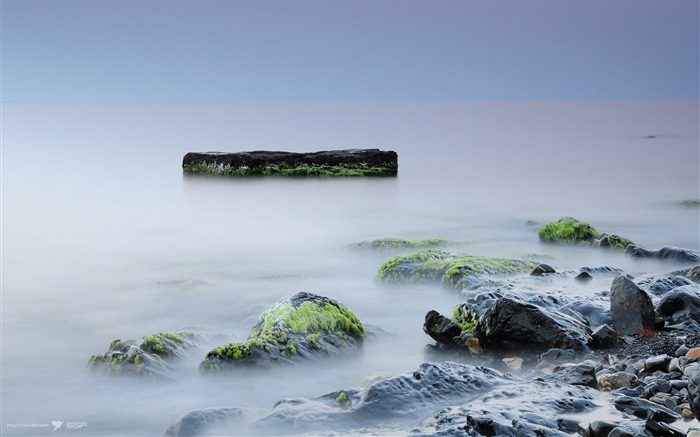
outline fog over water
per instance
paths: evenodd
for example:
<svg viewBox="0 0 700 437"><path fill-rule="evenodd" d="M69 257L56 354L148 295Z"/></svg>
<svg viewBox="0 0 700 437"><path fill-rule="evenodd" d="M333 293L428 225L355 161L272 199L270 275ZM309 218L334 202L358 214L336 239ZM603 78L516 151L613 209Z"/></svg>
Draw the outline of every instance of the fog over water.
<svg viewBox="0 0 700 437"><path fill-rule="evenodd" d="M700 209L681 205L682 200L700 200L700 161L697 101L266 104L3 104L2 162L2 435L52 435L52 428L16 429L6 424L44 424L53 420L89 422L77 435L160 435L174 419L192 409L223 405L249 408L264 414L282 397L319 395L361 384L370 375L394 375L413 370L428 358L424 348L432 340L422 332L423 317L431 308L447 314L460 299L456 293L429 286L382 286L372 280L381 264L394 254L350 251L350 243L382 237L442 238L460 243L453 250L470 254L519 258L534 253L552 256L546 261L558 270L607 265L633 272L668 272L674 264L631 259L624 254L586 248L543 245L537 241L536 224L569 215L589 222L600 231L620 234L653 249L666 245L700 248ZM206 351L195 352L170 384L106 377L84 371L89 355L106 352L111 341L188 327L211 336L213 346L245 338L262 310L280 299L302 290L340 300L378 333L368 338L358 356L252 373L235 372L205 379L196 368ZM234 178L182 175L181 158L188 151L309 150L380 148L399 152L399 175L395 178ZM572 294L607 289L610 279L598 279L584 290L571 285Z"/></svg>

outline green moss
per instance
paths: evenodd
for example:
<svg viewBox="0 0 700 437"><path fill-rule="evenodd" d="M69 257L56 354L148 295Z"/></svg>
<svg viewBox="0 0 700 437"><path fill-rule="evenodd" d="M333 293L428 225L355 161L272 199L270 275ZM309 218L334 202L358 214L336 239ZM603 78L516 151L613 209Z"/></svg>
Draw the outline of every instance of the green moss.
<svg viewBox="0 0 700 437"><path fill-rule="evenodd" d="M389 282L403 282L407 281L416 282L429 282L440 280L450 262L455 259L455 255L447 252L435 250L423 250L407 256L397 256L383 263L378 272L375 278L380 281Z"/></svg>
<svg viewBox="0 0 700 437"><path fill-rule="evenodd" d="M440 282L455 288L462 288L486 275L507 275L529 271L538 264L533 261L527 261L449 253L435 250L426 250L417 252L408 256L397 256L384 263L380 268L376 276L377 280L385 282Z"/></svg>
<svg viewBox="0 0 700 437"><path fill-rule="evenodd" d="M174 350L181 344L185 342L183 336L177 334L165 332L159 332L155 334L144 336L143 341L140 348L147 352L162 356L167 356L174 355Z"/></svg>
<svg viewBox="0 0 700 437"><path fill-rule="evenodd" d="M570 242L591 241L600 235L598 231L587 223L579 221L573 218L567 217L553 222L547 222L540 227L538 234L540 240L548 242Z"/></svg>
<svg viewBox="0 0 700 437"><path fill-rule="evenodd" d="M350 248L357 250L371 249L372 250L385 250L416 249L433 248L445 246L449 244L448 240L438 239L421 239L411 240L391 237L360 242L350 245Z"/></svg>
<svg viewBox="0 0 700 437"><path fill-rule="evenodd" d="M270 355L274 351L279 351L280 356L294 356L299 354L298 346L322 350L324 335L334 335L346 341L349 335L359 340L365 336L364 328L358 318L345 307L330 300L307 300L295 305L291 299L286 299L269 308L261 314L257 324L253 327L247 341L242 343L232 343L216 348L207 354L205 361L215 362L219 360L238 361L257 358Z"/></svg>
<svg viewBox="0 0 700 437"><path fill-rule="evenodd" d="M635 244L634 242L618 235L608 235L606 241L607 239L607 245L612 248L617 249L623 250L627 248L627 246L631 244Z"/></svg>
<svg viewBox="0 0 700 437"><path fill-rule="evenodd" d="M344 391L341 391L335 399L337 402L343 406L348 406L351 402L347 395Z"/></svg>
<svg viewBox="0 0 700 437"><path fill-rule="evenodd" d="M338 176L342 177L351 176L384 175L396 175L396 169L389 166L384 167L380 166L371 166L365 163L335 166L327 165L305 164L289 165L285 163L254 167L244 166L236 167L221 163L209 162L199 162L201 163L184 165L183 170L188 173L215 174L221 175L236 176L261 175L268 176L272 175L287 176Z"/></svg>
<svg viewBox="0 0 700 437"><path fill-rule="evenodd" d="M690 207L695 207L700 206L700 200L684 200L680 202L681 206Z"/></svg>
<svg viewBox="0 0 700 437"><path fill-rule="evenodd" d="M478 318L477 314L473 311L469 309L468 305L458 305L453 312L453 319L463 332L472 332L474 328L478 322Z"/></svg>

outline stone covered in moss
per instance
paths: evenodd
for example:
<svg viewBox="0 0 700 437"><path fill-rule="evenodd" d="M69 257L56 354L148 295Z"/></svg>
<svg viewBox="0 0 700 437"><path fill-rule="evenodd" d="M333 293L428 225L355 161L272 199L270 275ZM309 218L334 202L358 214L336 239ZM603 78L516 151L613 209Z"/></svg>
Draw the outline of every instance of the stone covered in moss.
<svg viewBox="0 0 700 437"><path fill-rule="evenodd" d="M309 293L303 292L282 300L264 311L245 342L239 343L230 343L216 348L209 352L199 366L201 371L216 371L222 368L243 365L264 365L275 361L288 362L319 356L337 354L360 344L365 334L363 324L350 310L335 300Z"/></svg>
<svg viewBox="0 0 700 437"><path fill-rule="evenodd" d="M460 289L474 285L491 276L502 276L529 272L538 264L533 261L528 261L460 254L434 250L423 250L408 256L397 256L385 262L380 268L376 276L377 280L384 282L408 282L421 283L440 282L453 288Z"/></svg>
<svg viewBox="0 0 700 437"><path fill-rule="evenodd" d="M198 348L194 341L197 335L185 332L177 333L159 332L155 334L145 336L140 340L114 340L106 353L91 356L88 361L88 369L111 375L133 375L151 377L169 377L175 361L185 357L188 350Z"/></svg>
<svg viewBox="0 0 700 437"><path fill-rule="evenodd" d="M589 224L570 217L566 217L557 221L544 223L539 229L538 234L540 240L548 242L565 242L569 243L586 242L591 242L601 234Z"/></svg>
<svg viewBox="0 0 700 437"><path fill-rule="evenodd" d="M274 175L285 176L365 176L369 175L396 176L398 169L398 157L396 152L376 149L350 149L304 153L275 151L255 151L231 153L211 152L199 153L193 152L187 153L183 158L182 167L185 173L198 173L243 176L259 175L266 176Z"/></svg>
<svg viewBox="0 0 700 437"><path fill-rule="evenodd" d="M614 234L601 233L589 224L570 217L566 217L552 222L547 222L540 227L538 234L540 241L547 242L570 243L579 243L588 244L599 247L606 247L623 250L629 245L635 243L631 240Z"/></svg>
<svg viewBox="0 0 700 437"><path fill-rule="evenodd" d="M385 238L359 242L350 245L350 248L354 250L367 250L388 251L412 249L422 249L443 247L449 244L448 240L438 239L423 239L411 240L399 238Z"/></svg>

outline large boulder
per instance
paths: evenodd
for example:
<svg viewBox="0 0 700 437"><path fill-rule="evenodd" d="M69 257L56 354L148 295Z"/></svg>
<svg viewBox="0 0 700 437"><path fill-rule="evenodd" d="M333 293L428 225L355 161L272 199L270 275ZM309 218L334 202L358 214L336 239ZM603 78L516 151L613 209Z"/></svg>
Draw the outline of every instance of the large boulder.
<svg viewBox="0 0 700 437"><path fill-rule="evenodd" d="M591 340L590 336L591 332L589 327L580 320L560 312L549 310L535 304L522 302L513 298L501 298L478 319L473 334L481 339L481 344L487 347L510 350L518 349L537 350L547 350L551 348L572 349L576 351L584 351Z"/></svg>
<svg viewBox="0 0 700 437"><path fill-rule="evenodd" d="M571 217L565 217L556 221L544 223L538 230L538 236L541 241L546 242L569 243L580 243L589 244L595 246L623 249L634 242L618 235L601 233L589 224Z"/></svg>
<svg viewBox="0 0 700 437"><path fill-rule="evenodd" d="M512 297L497 297L493 299L486 295L480 295L478 299L458 305L454 310L451 319L432 311L427 314L423 328L426 333L439 343L444 345L465 347L474 352L482 349L495 352L524 352L545 351L552 348L571 349L578 351L586 350L591 340L591 330L582 319L570 316L555 309L549 309L532 303L524 302ZM455 335L458 329L460 334Z"/></svg>
<svg viewBox="0 0 700 437"><path fill-rule="evenodd" d="M697 263L700 262L700 251L691 249L682 248L671 246L665 246L658 250L652 250L644 248L641 246L632 244L626 248L625 252L634 257L643 258L649 258L675 260L676 261Z"/></svg>
<svg viewBox="0 0 700 437"><path fill-rule="evenodd" d="M87 366L89 370L109 375L127 375L170 379L174 377L173 373L179 363L183 362L189 355L200 350L198 343L198 336L190 332L159 332L152 335L148 335L139 340L114 340L110 345L108 351L102 354L93 355L89 358Z"/></svg>
<svg viewBox="0 0 700 437"><path fill-rule="evenodd" d="M274 362L290 362L322 356L339 354L357 347L363 340L365 333L364 327L358 318L342 304L332 299L305 292L301 292L293 296L283 299L263 312L246 341L241 343L232 342L216 348L209 352L200 364L200 370L210 372L222 369L248 365L258 366L270 364Z"/></svg>
<svg viewBox="0 0 700 437"><path fill-rule="evenodd" d="M377 281L388 282L441 283L456 289L460 289L472 286L490 277L527 273L537 266L537 262L452 253L435 250L423 250L407 256L397 256L385 262L380 268L376 276Z"/></svg>
<svg viewBox="0 0 700 437"><path fill-rule="evenodd" d="M610 290L610 307L613 325L618 334L623 335L627 335L642 334L648 332L654 332L656 319L653 305L651 299L647 293L639 288L631 279L626 276L621 275L613 279Z"/></svg>
<svg viewBox="0 0 700 437"><path fill-rule="evenodd" d="M372 175L395 176L398 170L398 157L396 152L376 149L349 149L304 153L277 151L253 151L232 153L212 152L189 152L183 158L182 167L185 172L190 173L220 174L241 176L256 175L305 176L353 176Z"/></svg>

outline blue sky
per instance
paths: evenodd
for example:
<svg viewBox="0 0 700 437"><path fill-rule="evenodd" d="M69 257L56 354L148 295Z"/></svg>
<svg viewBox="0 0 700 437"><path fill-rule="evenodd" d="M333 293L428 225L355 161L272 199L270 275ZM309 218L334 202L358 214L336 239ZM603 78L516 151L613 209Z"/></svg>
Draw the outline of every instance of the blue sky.
<svg viewBox="0 0 700 437"><path fill-rule="evenodd" d="M699 1L592 1L278 1L56 0L50 1L2 0L2 89L4 101L94 101L101 102L396 101L531 100L590 99L697 99L699 78Z"/></svg>

